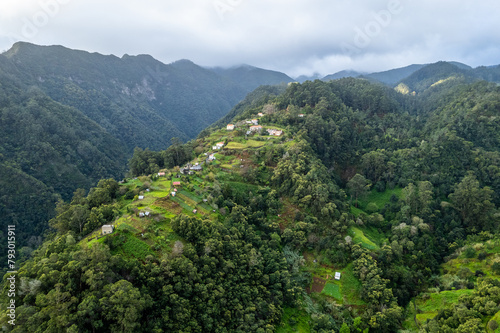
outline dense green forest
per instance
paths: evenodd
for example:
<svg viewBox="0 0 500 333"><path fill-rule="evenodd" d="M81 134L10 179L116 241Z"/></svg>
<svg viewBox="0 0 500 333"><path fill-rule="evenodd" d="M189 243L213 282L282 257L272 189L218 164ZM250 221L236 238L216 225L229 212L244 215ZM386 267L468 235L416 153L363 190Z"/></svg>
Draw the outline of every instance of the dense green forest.
<svg viewBox="0 0 500 333"><path fill-rule="evenodd" d="M420 68L393 88L364 79L346 78L328 82L317 80L278 86L262 86L246 97L228 115L185 144L173 137L162 150L146 146L136 147L127 165L123 145L99 122L69 103L50 95L53 86L25 89L20 81L5 73L0 86L1 133L0 214L17 227L23 247L17 249L23 262L16 274L16 326L10 325L6 310L1 313L0 325L10 332L477 332L497 332L500 324L500 121L500 86L470 77L469 70L446 62ZM6 309L10 284L4 275L1 307ZM102 235L102 225L114 225L113 233ZM50 227L44 239L39 236L47 219ZM173 68L184 69L193 65L183 60ZM114 178L127 167L127 179ZM236 128L225 129L229 122Z"/></svg>
<svg viewBox="0 0 500 333"><path fill-rule="evenodd" d="M165 149L172 137L178 137L185 141L194 137L202 130L223 116L248 93L261 84L277 84L292 80L284 74L256 68L235 76L230 74L236 71L223 70L215 71L203 68L187 60L182 60L169 64L165 64L148 55L128 56L119 57L68 49L61 46L41 46L20 42L0 56L0 67L3 72L17 78L22 84L38 88L55 101L76 108L103 127L110 134L121 141L129 153L136 147L158 150Z"/></svg>
<svg viewBox="0 0 500 333"><path fill-rule="evenodd" d="M185 145L175 138L167 150L135 149L129 164L129 177L123 182L103 178L88 194L82 189L75 191L71 199L57 203L56 216L49 221L52 233L17 272L16 326L10 326L5 311L0 321L9 332L395 332L497 332L500 318L500 253L499 218L500 169L499 132L500 88L494 83L439 78L431 85L425 77L415 94L402 94L389 87L364 80L349 78L327 82L290 83L286 89L264 86L238 105L230 116L235 130L226 130L227 118ZM113 234L101 235L101 225L114 224ZM6 275L1 300L3 309L8 300ZM262 128L251 127L254 118Z"/></svg>
<svg viewBox="0 0 500 333"><path fill-rule="evenodd" d="M0 242L5 243L4 232L9 224L17 224L17 245L28 253L39 245L42 234L48 227L47 221L54 217L57 199L70 200L74 191L79 188L89 189L103 178L123 179L127 171L127 163L136 148L157 150L165 149L173 142L184 141L196 137L200 131L223 116L254 87L264 83L276 84L288 79L284 74L254 68L248 77L238 75L236 84L222 69L219 74L185 60L166 65L148 55L116 57L68 49L61 46L41 46L20 42L0 55L0 197L1 228ZM1 273L5 270L5 253L1 253Z"/></svg>
<svg viewBox="0 0 500 333"><path fill-rule="evenodd" d="M77 110L57 103L36 89L25 90L12 79L0 72L0 208L2 232L0 236L0 240L6 244L6 235L7 225L17 225L17 244L22 253L29 253L41 244L41 236L48 226L47 221L54 216L55 203L62 198L69 200L76 188L89 188L97 183L101 178L118 177L126 171L127 158L123 146L100 126ZM7 252L3 252L0 256L2 260L2 274L5 269Z"/></svg>

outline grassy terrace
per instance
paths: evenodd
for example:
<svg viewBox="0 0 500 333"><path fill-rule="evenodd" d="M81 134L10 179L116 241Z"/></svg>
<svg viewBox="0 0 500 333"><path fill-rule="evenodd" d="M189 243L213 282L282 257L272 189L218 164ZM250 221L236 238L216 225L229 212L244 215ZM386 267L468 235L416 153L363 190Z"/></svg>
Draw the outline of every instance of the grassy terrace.
<svg viewBox="0 0 500 333"><path fill-rule="evenodd" d="M306 313L305 311L301 311L296 308L284 307L281 325L277 328L276 333L310 333L311 331L310 324L311 316Z"/></svg>
<svg viewBox="0 0 500 333"><path fill-rule="evenodd" d="M369 203L373 203L377 205L378 209L380 209L384 207L386 203L389 203L392 196L394 195L399 198L401 198L402 192L402 188L397 187L393 189L387 189L383 192L379 192L374 189L372 189L366 197L358 199L358 207L355 207L355 203L353 198L353 204L351 208L351 212L357 217L360 213L364 212Z"/></svg>
<svg viewBox="0 0 500 333"><path fill-rule="evenodd" d="M476 280L475 272L480 271L487 277L500 279L500 275L496 275L491 268L493 263L500 260L500 239L493 239L482 243L471 244L458 251L458 257L449 260L441 266L443 271L442 280L452 279L458 274L462 275L467 274L474 280ZM415 318L419 325L430 319L434 318L440 310L458 303L459 296L473 293L473 289L460 289L458 290L448 290L437 293L425 293L418 296L414 301L417 308L417 313L415 311L413 303L408 306L408 316L404 323L405 328L418 333L418 328L415 322ZM500 323L500 311L491 318L486 318L485 327L488 321L493 319ZM467 258L466 249L469 248L475 249L473 253L468 255L472 258ZM478 259L478 253L483 253L484 258ZM498 329L494 333L500 332Z"/></svg>
<svg viewBox="0 0 500 333"><path fill-rule="evenodd" d="M474 273L479 270L485 274L485 276L497 279L500 279L500 275L498 275L493 272L491 267L494 262L500 262L500 239L490 240L486 242L473 244L463 249L458 257L449 261L442 265L444 271L450 274L457 274L459 270L467 269ZM472 257L467 258L466 251L467 248L471 248L475 250L472 253ZM479 253L483 253L484 258L480 258Z"/></svg>
<svg viewBox="0 0 500 333"><path fill-rule="evenodd" d="M265 141L247 140L244 142L230 142L226 145L227 149L239 149L256 148L264 146L266 143Z"/></svg>
<svg viewBox="0 0 500 333"><path fill-rule="evenodd" d="M302 269L311 273L313 277L313 281L309 288L313 293L319 293L318 297L326 296L337 303L347 305L362 306L366 304L361 298L361 292L362 284L354 275L352 268L352 263L343 268L333 266L322 262L325 261L322 256L307 252L304 256L306 263ZM335 272L340 272L341 276L340 280L334 280Z"/></svg>
<svg viewBox="0 0 500 333"><path fill-rule="evenodd" d="M416 306L418 310L415 312L414 304L410 303L408 306L409 315L403 325L407 329L413 331L418 332L418 328L415 322L415 318L419 325L420 325L433 318L438 314L439 310L451 305L457 303L460 296L463 295L471 294L474 290L462 289L461 290L445 291L438 293L425 294L419 297L415 300Z"/></svg>
<svg viewBox="0 0 500 333"><path fill-rule="evenodd" d="M364 232L361 228L353 226L349 228L348 233L352 238L353 243L358 244L356 243L361 243L362 246L368 249L372 250L376 250L380 249L379 243L381 243L383 236L379 234L375 229L364 228Z"/></svg>

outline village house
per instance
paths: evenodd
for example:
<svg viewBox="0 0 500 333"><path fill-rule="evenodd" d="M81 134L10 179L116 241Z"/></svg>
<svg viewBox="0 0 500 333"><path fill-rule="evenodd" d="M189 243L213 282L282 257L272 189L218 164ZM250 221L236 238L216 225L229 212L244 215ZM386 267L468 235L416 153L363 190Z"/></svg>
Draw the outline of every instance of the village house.
<svg viewBox="0 0 500 333"><path fill-rule="evenodd" d="M341 276L341 273L339 272L335 272L335 280L340 280Z"/></svg>
<svg viewBox="0 0 500 333"><path fill-rule="evenodd" d="M195 171L202 171L202 167L199 165L195 165L191 167L190 166L190 170Z"/></svg>
<svg viewBox="0 0 500 333"><path fill-rule="evenodd" d="M299 114L298 116L302 118L304 117L304 114Z"/></svg>
<svg viewBox="0 0 500 333"><path fill-rule="evenodd" d="M214 154L210 154L208 157L209 160L211 161L216 160L216 158Z"/></svg>
<svg viewBox="0 0 500 333"><path fill-rule="evenodd" d="M260 131L262 130L262 126L261 125L258 125L254 126L250 126L249 130L250 128L250 131L254 132L252 131Z"/></svg>
<svg viewBox="0 0 500 333"><path fill-rule="evenodd" d="M228 124L226 129L229 131L230 131L234 130L235 126L234 124Z"/></svg>
<svg viewBox="0 0 500 333"><path fill-rule="evenodd" d="M165 172L158 172L158 176L165 176Z"/></svg>
<svg viewBox="0 0 500 333"><path fill-rule="evenodd" d="M252 124L257 125L258 125L258 120L256 119L252 119L251 122Z"/></svg>
<svg viewBox="0 0 500 333"><path fill-rule="evenodd" d="M179 181L175 181L171 184L173 184L173 186L180 186L181 184L181 182Z"/></svg>
<svg viewBox="0 0 500 333"><path fill-rule="evenodd" d="M109 234L113 233L114 229L114 226L112 225L103 225L102 228L102 233L103 235L108 234Z"/></svg>
<svg viewBox="0 0 500 333"><path fill-rule="evenodd" d="M220 142L216 144L217 149L220 149L225 145L224 142Z"/></svg>
<svg viewBox="0 0 500 333"><path fill-rule="evenodd" d="M172 193L171 191L171 196L174 197L176 196L176 192L174 190Z"/></svg>
<svg viewBox="0 0 500 333"><path fill-rule="evenodd" d="M283 131L275 129L267 129L267 133L268 131L269 135L276 136L281 136L283 132Z"/></svg>
<svg viewBox="0 0 500 333"><path fill-rule="evenodd" d="M262 117L263 115L262 111L261 113L260 111L258 114L259 117Z"/></svg>
<svg viewBox="0 0 500 333"><path fill-rule="evenodd" d="M143 197L145 196L142 195L138 196L139 201L140 200L143 200L145 198Z"/></svg>

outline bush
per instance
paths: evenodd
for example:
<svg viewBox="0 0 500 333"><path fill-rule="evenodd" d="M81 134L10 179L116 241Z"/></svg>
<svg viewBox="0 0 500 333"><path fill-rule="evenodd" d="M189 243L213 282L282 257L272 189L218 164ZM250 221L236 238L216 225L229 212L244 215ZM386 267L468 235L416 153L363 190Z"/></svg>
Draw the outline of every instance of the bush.
<svg viewBox="0 0 500 333"><path fill-rule="evenodd" d="M375 202L370 202L366 207L366 211L371 214L372 213L378 212L379 209Z"/></svg>
<svg viewBox="0 0 500 333"><path fill-rule="evenodd" d="M392 194L390 198L390 202L395 203L396 203L400 200L399 199L395 194Z"/></svg>
<svg viewBox="0 0 500 333"><path fill-rule="evenodd" d="M483 260L487 257L487 253L483 251L484 252L481 252L479 253L477 258L479 258L477 259L481 261Z"/></svg>
<svg viewBox="0 0 500 333"><path fill-rule="evenodd" d="M489 324L488 322L488 327L491 331L495 331L499 326L496 320L490 320Z"/></svg>
<svg viewBox="0 0 500 333"><path fill-rule="evenodd" d="M493 267L491 267L494 274L499 275L500 275L500 262L496 262L491 266Z"/></svg>
<svg viewBox="0 0 500 333"><path fill-rule="evenodd" d="M476 251L475 249L471 247L467 247L464 252L464 255L465 257L471 259L469 258L474 258L476 255Z"/></svg>
<svg viewBox="0 0 500 333"><path fill-rule="evenodd" d="M386 183L384 181L380 181L376 183L375 186L376 191L380 192L384 192L386 188Z"/></svg>
<svg viewBox="0 0 500 333"><path fill-rule="evenodd" d="M128 191L125 195L124 198L127 200L134 199L135 195L136 195L135 191L131 190L132 191Z"/></svg>

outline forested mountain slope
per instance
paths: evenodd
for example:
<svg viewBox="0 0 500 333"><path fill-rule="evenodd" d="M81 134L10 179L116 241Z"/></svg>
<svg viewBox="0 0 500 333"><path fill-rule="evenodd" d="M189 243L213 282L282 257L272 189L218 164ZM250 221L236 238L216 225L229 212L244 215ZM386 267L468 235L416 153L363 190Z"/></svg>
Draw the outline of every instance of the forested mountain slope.
<svg viewBox="0 0 500 333"><path fill-rule="evenodd" d="M5 231L8 225L17 225L17 243L20 248L27 246L32 249L40 245L42 231L47 228L47 220L53 217L56 203L61 197L66 200L70 199L76 188L88 188L96 184L99 179L109 177L118 177L126 171L126 151L119 141L109 134L103 128L76 109L57 103L35 88L25 89L0 71L0 204L1 224ZM6 242L7 233L1 232L1 240ZM7 253L2 253L4 259Z"/></svg>
<svg viewBox="0 0 500 333"><path fill-rule="evenodd" d="M455 85L460 82L465 82L470 83L483 80L496 83L500 83L500 65L487 67L483 66L473 68L467 65L457 62L440 61L432 64L415 64L400 68L379 72L364 74L353 71L342 71L335 74L325 76L322 80L327 81L333 80L345 77L354 77L367 79L374 82L380 82L390 87L395 87L399 92L407 94L412 93L421 93L430 88L451 81Z"/></svg>
<svg viewBox="0 0 500 333"><path fill-rule="evenodd" d="M219 68L221 67L211 68L211 70L224 77L228 78L234 82L244 87L248 91L252 91L262 85L277 85L277 84L293 82L294 80L285 74L280 72L262 69L247 65L242 65L229 68Z"/></svg>
<svg viewBox="0 0 500 333"><path fill-rule="evenodd" d="M147 55L117 57L73 50L60 46L41 46L20 42L0 56L0 163L4 169L1 176L0 210L3 214L2 226L18 222L18 246L23 247L31 237L38 238L47 226L46 221L53 216L58 196L68 201L77 188L89 189L101 178L122 178L127 170L127 162L135 148L159 150L168 147L174 137L184 141L194 137L202 130L228 113L255 85L272 82L275 73L255 68L248 74L239 73L238 83L184 59L167 65Z"/></svg>
<svg viewBox="0 0 500 333"><path fill-rule="evenodd" d="M57 216L49 222L56 232L17 273L18 286L16 327L8 326L5 314L0 320L12 332L332 332L395 332L401 329L430 332L485 332L498 315L500 304L499 271L493 266L498 255L500 155L497 139L499 86L483 82L436 85L415 96L399 94L390 88L359 79L348 78L329 82L316 81L289 85L283 93L264 88L240 105L231 122L236 128L220 127L205 131L195 140L183 145L178 142L162 152L136 149L130 163L132 177L120 184L111 179L102 180L87 194L79 190L68 203L58 205ZM476 251L483 251L484 274L457 270L451 260L476 255ZM449 302L435 313L418 316L418 311L426 311L419 294L435 292L440 288L437 298L449 297ZM111 234L102 235L102 224L115 226ZM462 290L463 298L449 296L452 290ZM2 307L8 299L2 294Z"/></svg>
<svg viewBox="0 0 500 333"><path fill-rule="evenodd" d="M110 134L119 139L130 152L137 146L142 148L161 149L168 145L171 137L179 137L185 140L193 137L201 130L224 115L245 95L245 91L219 76L188 61L179 61L168 66L147 55L118 57L67 49L60 46L40 46L24 43L17 43L3 55L9 61L11 72L21 72L21 80L25 85L38 87L51 98L63 104L75 107L107 130Z"/></svg>

